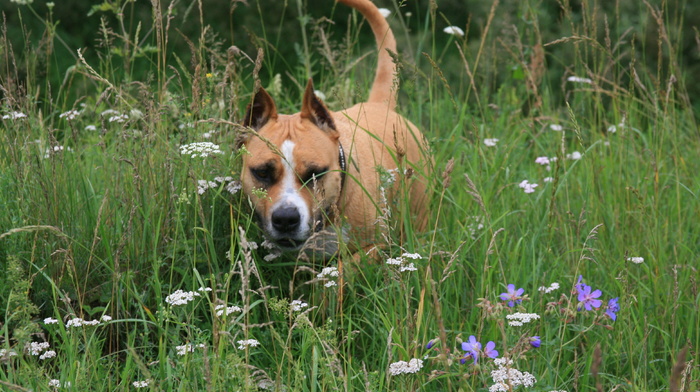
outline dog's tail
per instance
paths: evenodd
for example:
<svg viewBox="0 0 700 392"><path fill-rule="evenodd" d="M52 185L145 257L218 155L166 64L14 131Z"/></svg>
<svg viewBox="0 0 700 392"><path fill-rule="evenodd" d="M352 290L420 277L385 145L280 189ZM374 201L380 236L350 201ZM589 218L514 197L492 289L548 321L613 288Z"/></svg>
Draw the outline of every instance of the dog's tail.
<svg viewBox="0 0 700 392"><path fill-rule="evenodd" d="M378 8L369 0L337 0L340 2L359 11L367 20L374 34L379 52L377 69L374 81L369 95L368 102L384 103L388 105L389 109L393 110L396 105L396 92L393 88L394 82L394 76L396 72L396 66L389 52L396 53L396 42L392 31L384 16L383 17Z"/></svg>

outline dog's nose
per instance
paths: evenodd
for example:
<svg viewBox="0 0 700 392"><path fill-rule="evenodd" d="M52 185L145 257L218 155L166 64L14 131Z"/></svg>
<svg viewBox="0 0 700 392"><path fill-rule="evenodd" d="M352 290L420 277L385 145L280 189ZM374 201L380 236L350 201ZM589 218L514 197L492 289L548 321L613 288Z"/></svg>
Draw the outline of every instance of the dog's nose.
<svg viewBox="0 0 700 392"><path fill-rule="evenodd" d="M272 215L272 224L275 229L280 232L285 233L293 232L299 227L301 219L298 209L294 207L282 207L275 210Z"/></svg>

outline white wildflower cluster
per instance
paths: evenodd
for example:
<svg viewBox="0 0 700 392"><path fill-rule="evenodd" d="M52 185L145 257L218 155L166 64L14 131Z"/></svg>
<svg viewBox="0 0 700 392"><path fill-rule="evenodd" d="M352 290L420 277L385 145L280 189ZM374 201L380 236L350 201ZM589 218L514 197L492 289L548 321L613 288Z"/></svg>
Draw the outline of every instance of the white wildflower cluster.
<svg viewBox="0 0 700 392"><path fill-rule="evenodd" d="M94 326L99 325L101 321L99 320L85 320L82 318L76 317L66 322L66 327L68 328L88 326Z"/></svg>
<svg viewBox="0 0 700 392"><path fill-rule="evenodd" d="M512 367L513 361L506 358L498 358L493 361L499 367L490 373L494 384L489 388L489 392L511 391L514 388L521 385L527 388L534 386L537 380L533 375L527 372L522 372Z"/></svg>
<svg viewBox="0 0 700 392"><path fill-rule="evenodd" d="M543 182L547 183L549 182L553 182L554 180L554 178L552 177L545 177L543 180Z"/></svg>
<svg viewBox="0 0 700 392"><path fill-rule="evenodd" d="M567 159L575 160L579 160L582 158L583 154L577 151L572 152L574 153L568 154L566 156Z"/></svg>
<svg viewBox="0 0 700 392"><path fill-rule="evenodd" d="M575 83L592 84L593 84L592 80L589 78L580 77L576 76L571 76L567 78L567 81Z"/></svg>
<svg viewBox="0 0 700 392"><path fill-rule="evenodd" d="M628 256L627 261L629 261L636 264L640 264L644 262L644 258L642 257L629 257Z"/></svg>
<svg viewBox="0 0 700 392"><path fill-rule="evenodd" d="M617 125L612 125L607 128L607 132L610 133L616 133L618 128L625 128L626 116L623 115L623 116L620 123Z"/></svg>
<svg viewBox="0 0 700 392"><path fill-rule="evenodd" d="M187 128L195 128L195 124L190 122L186 123L180 123L178 126L179 129L181 130Z"/></svg>
<svg viewBox="0 0 700 392"><path fill-rule="evenodd" d="M112 317L108 315L104 315L101 317L101 321L106 323L107 322L112 321Z"/></svg>
<svg viewBox="0 0 700 392"><path fill-rule="evenodd" d="M96 131L97 129L95 125L88 125L83 128L87 131Z"/></svg>
<svg viewBox="0 0 700 392"><path fill-rule="evenodd" d="M18 355L16 351L12 349L0 349L0 360L5 360Z"/></svg>
<svg viewBox="0 0 700 392"><path fill-rule="evenodd" d="M240 182L236 181L231 177L215 177L214 181L202 180L197 181L198 188L197 192L201 195L209 189L217 189L220 184L225 184L225 190L232 194L236 194L241 188Z"/></svg>
<svg viewBox="0 0 700 392"><path fill-rule="evenodd" d="M240 350L243 350L249 347L255 347L259 346L260 342L254 339L248 339L246 340L241 340L237 341L238 347L236 347Z"/></svg>
<svg viewBox="0 0 700 392"><path fill-rule="evenodd" d="M188 291L186 292L180 289L179 289L174 292L166 297L165 302L171 305L171 306L175 306L184 305L192 301L194 301L195 297L200 297L201 295L200 293L192 291Z"/></svg>
<svg viewBox="0 0 700 392"><path fill-rule="evenodd" d="M553 282L550 286L546 287L547 286L542 286L538 288L538 291L546 293L550 293L559 289L560 287L559 283L555 282Z"/></svg>
<svg viewBox="0 0 700 392"><path fill-rule="evenodd" d="M33 342L25 344L25 348L31 356L39 356L43 351L47 350L50 346L51 345L47 342Z"/></svg>
<svg viewBox="0 0 700 392"><path fill-rule="evenodd" d="M295 312L299 312L308 307L308 303L304 302L300 300L293 300L290 305L291 310Z"/></svg>
<svg viewBox="0 0 700 392"><path fill-rule="evenodd" d="M242 307L236 306L227 306L223 304L222 304L215 306L216 315L220 317L227 316L232 313L239 313L243 311Z"/></svg>
<svg viewBox="0 0 700 392"><path fill-rule="evenodd" d="M27 116L26 114L19 112L13 111L8 114L2 116L2 119L5 120L12 120L26 118Z"/></svg>
<svg viewBox="0 0 700 392"><path fill-rule="evenodd" d="M495 147L499 141L499 139L495 138L487 138L483 140L485 146L490 147Z"/></svg>
<svg viewBox="0 0 700 392"><path fill-rule="evenodd" d="M450 35L454 35L462 37L466 34L464 32L460 27L454 26L448 26L443 29L443 32Z"/></svg>
<svg viewBox="0 0 700 392"><path fill-rule="evenodd" d="M194 345L192 344L186 344L184 345L176 346L176 352L178 356L183 356L187 354L187 353L191 353L195 351L196 348L203 348L206 346L203 344Z"/></svg>
<svg viewBox="0 0 700 392"><path fill-rule="evenodd" d="M205 158L210 155L219 154L224 154L221 150L219 145L209 142L197 142L179 146L181 155L189 155L193 158L200 157Z"/></svg>
<svg viewBox="0 0 700 392"><path fill-rule="evenodd" d="M43 321L45 325L53 324L57 324L58 322L58 320L54 318L48 317L49 318L45 318Z"/></svg>
<svg viewBox="0 0 700 392"><path fill-rule="evenodd" d="M81 112L76 110L69 110L69 111L62 113L59 116L59 118L63 118L67 120L67 121L71 121L73 120L81 114Z"/></svg>
<svg viewBox="0 0 700 392"><path fill-rule="evenodd" d="M548 165L550 164L550 160L548 157L544 156L536 158L535 163L542 165Z"/></svg>
<svg viewBox="0 0 700 392"><path fill-rule="evenodd" d="M142 381L135 381L131 384L136 388L146 388L149 386L150 382L150 380L146 380Z"/></svg>
<svg viewBox="0 0 700 392"><path fill-rule="evenodd" d="M506 319L509 320L509 325L514 326L522 326L522 325L530 322L530 321L539 319L541 317L535 313L525 313L517 312L513 314L506 315Z"/></svg>
<svg viewBox="0 0 700 392"><path fill-rule="evenodd" d="M528 180L522 180L524 181L520 182L518 186L523 189L524 192L528 194L531 193L535 192L535 188L539 185L536 183L531 183L530 184Z"/></svg>
<svg viewBox="0 0 700 392"><path fill-rule="evenodd" d="M402 361L394 362L389 365L389 373L393 376L404 374L410 374L417 373L423 366L423 360L415 358L408 361L410 362Z"/></svg>
<svg viewBox="0 0 700 392"><path fill-rule="evenodd" d="M470 235L472 240L476 240L477 232L482 230L485 226L484 225L484 216L472 216L467 218L468 223L466 229Z"/></svg>
<svg viewBox="0 0 700 392"><path fill-rule="evenodd" d="M386 264L399 266L399 272L412 271L418 270L413 262L408 261L408 259L414 260L418 260L423 259L421 255L417 253L403 253L400 257L396 258L391 258L387 259Z"/></svg>
<svg viewBox="0 0 700 392"><path fill-rule="evenodd" d="M101 114L102 117L108 117L108 122L115 122L122 123L129 119L129 115L125 114L123 114L117 111L112 109L104 110Z"/></svg>
<svg viewBox="0 0 700 392"><path fill-rule="evenodd" d="M550 124L549 128L554 131L560 132L563 131L563 127L561 125L557 124Z"/></svg>
<svg viewBox="0 0 700 392"><path fill-rule="evenodd" d="M49 158L53 155L55 155L64 151L73 152L73 149L69 146L66 147L58 145L56 146L47 148L45 151L44 155L44 159L48 159Z"/></svg>
<svg viewBox="0 0 700 392"><path fill-rule="evenodd" d="M327 280L324 284L325 287L330 287L337 286L335 279L339 277L339 273L337 267L324 267L321 273L317 274L317 279Z"/></svg>
<svg viewBox="0 0 700 392"><path fill-rule="evenodd" d="M70 383L72 382L67 381L62 384L59 379L51 379L48 384L49 387L58 388L70 388L72 384Z"/></svg>

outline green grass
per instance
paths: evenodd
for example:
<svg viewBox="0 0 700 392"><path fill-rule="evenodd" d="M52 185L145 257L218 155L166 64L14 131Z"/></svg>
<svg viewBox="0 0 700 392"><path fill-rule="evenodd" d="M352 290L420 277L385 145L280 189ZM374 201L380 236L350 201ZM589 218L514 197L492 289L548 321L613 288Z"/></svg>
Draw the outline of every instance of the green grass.
<svg viewBox="0 0 700 392"><path fill-rule="evenodd" d="M486 391L492 384L493 359L461 362L463 342L473 335L515 361L512 366L537 378L533 391L694 391L700 388L698 261L700 254L699 132L679 52L684 16L668 4L610 7L584 0L580 9L564 5L552 16L540 1L498 4L473 21L478 37L452 37L441 32L451 18L462 18L426 9L393 9L390 21L399 40L402 72L399 112L421 127L431 146L435 162L430 230L419 234L401 213L406 200L397 200L393 215L383 217L391 230L381 251L383 260L409 252L420 253L415 272L363 258L359 267L343 263L344 296L317 276L325 266L288 256L271 258L263 243L245 196L225 190L229 179L199 193L197 181L239 176L241 152L235 149L240 120L258 74L285 114L298 110L305 80L311 76L334 110L365 98L373 71L372 56L355 63L373 48L360 36L361 18L350 22L347 31L306 16L306 3L292 2L285 11L286 18L303 17L297 27L306 39L287 43L283 32L268 37L262 28L267 16L254 5L235 9L260 12L255 41L264 48L264 57L225 49L233 43L203 28L200 36L190 36L190 58L182 58L162 37L178 36L162 18L148 26L108 25L94 34L102 38L96 62L78 61L71 69L52 70L51 48L25 28L21 42L1 36L2 129L0 136L0 350L0 390L50 391L49 380L72 384L71 390L134 390L133 382L148 380L152 391L231 390L443 390ZM605 301L619 296L620 309L614 322L604 314L606 308L579 312L574 287L580 275ZM180 154L180 146L204 140L219 145L222 153L203 158ZM527 298L513 309L498 298L509 283L524 289ZM424 367L414 374L389 375L391 363L422 359ZM506 315L516 311L539 314L540 318L518 328L508 325ZM47 341L57 356L41 359L24 348L30 343ZM178 290L197 293L187 305L174 306L165 299ZM66 42L51 26L48 15L45 40ZM70 319L99 320L96 326L67 327ZM43 18L29 6L17 6L24 19ZM66 75L59 87L41 76L54 72ZM282 45L298 45L296 57L281 57ZM518 185L524 179L539 185L528 195ZM550 294L537 290L555 281L561 287ZM260 345L239 349L239 340L256 339ZM294 312L290 302L301 298L309 306ZM541 156L558 158L547 167L534 162ZM73 109L81 111L72 121L60 115ZM541 336L541 347L530 347L529 337ZM109 113L110 109L129 116L123 123ZM590 79L591 83L567 81L570 75ZM191 352L179 356L177 347L190 344ZM219 316L220 306L241 308ZM199 7L186 16L199 21ZM629 257L644 257L642 264L628 262ZM499 138L492 148L483 141ZM577 150L581 159L566 158ZM168 5L156 3L164 15ZM11 119L13 111L27 116Z"/></svg>

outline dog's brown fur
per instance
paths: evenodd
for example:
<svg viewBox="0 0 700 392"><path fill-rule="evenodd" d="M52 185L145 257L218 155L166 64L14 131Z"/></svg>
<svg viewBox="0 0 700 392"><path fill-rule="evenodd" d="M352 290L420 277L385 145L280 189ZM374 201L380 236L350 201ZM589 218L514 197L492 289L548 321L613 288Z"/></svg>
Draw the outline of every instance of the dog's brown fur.
<svg viewBox="0 0 700 392"><path fill-rule="evenodd" d="M415 228L422 231L427 221L426 175L432 163L426 155L426 145L422 135L413 124L395 112L396 100L394 86L396 67L389 52L396 52L396 42L387 22L370 0L338 0L363 14L374 32L379 52L376 75L367 101L338 112L330 112L316 96L310 79L304 94L301 111L291 115L278 114L274 101L264 89L259 89L248 108L243 124L257 132L255 137L250 137L243 143L250 154L245 156L241 179L244 191L250 198L269 238L279 244L281 248L298 249L319 229L326 229L332 221L341 218L349 224L349 231L345 233L360 249L370 246L377 238L377 220L383 197L392 198L395 189L389 189L386 195L381 195L378 165L388 171L397 169L397 159L401 160L401 169L413 174L408 181L411 212L415 220ZM255 189L265 189L266 195L261 198Z"/></svg>

